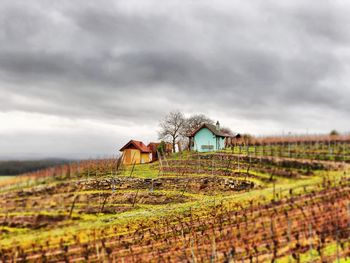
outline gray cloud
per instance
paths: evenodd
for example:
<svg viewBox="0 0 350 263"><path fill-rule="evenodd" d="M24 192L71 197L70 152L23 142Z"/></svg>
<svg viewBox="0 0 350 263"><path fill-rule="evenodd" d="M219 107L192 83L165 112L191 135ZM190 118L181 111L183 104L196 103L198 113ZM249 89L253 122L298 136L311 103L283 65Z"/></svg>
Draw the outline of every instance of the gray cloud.
<svg viewBox="0 0 350 263"><path fill-rule="evenodd" d="M214 118L224 118L229 125L236 125L236 129L255 133L268 132L267 126L273 132L284 130L302 131L307 128L320 132L327 132L333 128L348 132L346 122L350 115L348 82L349 42L348 17L349 5L339 1L325 1L316 3L312 1L219 1L214 4L210 1L194 2L167 1L160 4L154 1L119 2L109 1L62 1L50 3L38 0L26 2L16 1L3 1L0 6L0 113L22 112L73 119L78 123L83 120L127 126L148 125L156 130L157 121L171 109L182 109L186 112L204 112ZM45 135L46 141L50 139L51 133ZM31 152L35 151L32 146L28 146ZM14 140L12 135L7 141ZM96 147L91 146L92 153Z"/></svg>

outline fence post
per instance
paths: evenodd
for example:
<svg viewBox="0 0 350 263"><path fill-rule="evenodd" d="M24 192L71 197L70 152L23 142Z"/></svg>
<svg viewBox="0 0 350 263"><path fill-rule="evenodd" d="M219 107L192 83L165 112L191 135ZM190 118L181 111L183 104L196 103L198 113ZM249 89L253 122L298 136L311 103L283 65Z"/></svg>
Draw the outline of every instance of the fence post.
<svg viewBox="0 0 350 263"><path fill-rule="evenodd" d="M349 227L350 229L350 202L348 205L348 215Z"/></svg>
<svg viewBox="0 0 350 263"><path fill-rule="evenodd" d="M157 153L159 161L159 169L161 174L164 175L163 167L162 160L162 156L161 156L159 151L157 149Z"/></svg>
<svg viewBox="0 0 350 263"><path fill-rule="evenodd" d="M313 253L312 249L313 251L312 240L312 225L313 224L309 223L309 244L310 258L310 262L314 261L313 260L313 255L312 251Z"/></svg>
<svg viewBox="0 0 350 263"><path fill-rule="evenodd" d="M190 245L192 258L192 262L195 263L197 262L196 257L194 251L193 244L193 240L191 240Z"/></svg>
<svg viewBox="0 0 350 263"><path fill-rule="evenodd" d="M289 246L289 250L290 250L291 248L291 221L292 220L288 219L288 236ZM288 258L288 262L291 263L292 261L291 251L290 251L289 251L289 255Z"/></svg>
<svg viewBox="0 0 350 263"><path fill-rule="evenodd" d="M212 240L212 251L211 260L210 260L212 263L215 262L216 256L216 248L215 235Z"/></svg>
<svg viewBox="0 0 350 263"><path fill-rule="evenodd" d="M212 177L214 174L214 154L212 157Z"/></svg>
<svg viewBox="0 0 350 263"><path fill-rule="evenodd" d="M136 161L134 161L132 168L132 169L129 176L131 177L133 173L136 163Z"/></svg>
<svg viewBox="0 0 350 263"><path fill-rule="evenodd" d="M238 154L238 173L240 173L240 156Z"/></svg>

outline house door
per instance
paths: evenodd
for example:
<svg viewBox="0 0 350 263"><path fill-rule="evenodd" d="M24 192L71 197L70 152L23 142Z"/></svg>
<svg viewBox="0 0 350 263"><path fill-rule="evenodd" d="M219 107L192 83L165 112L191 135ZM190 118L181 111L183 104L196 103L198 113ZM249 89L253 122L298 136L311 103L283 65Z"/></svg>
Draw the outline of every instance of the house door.
<svg viewBox="0 0 350 263"><path fill-rule="evenodd" d="M131 163L131 151L129 150L125 150L125 159L124 163L129 164Z"/></svg>

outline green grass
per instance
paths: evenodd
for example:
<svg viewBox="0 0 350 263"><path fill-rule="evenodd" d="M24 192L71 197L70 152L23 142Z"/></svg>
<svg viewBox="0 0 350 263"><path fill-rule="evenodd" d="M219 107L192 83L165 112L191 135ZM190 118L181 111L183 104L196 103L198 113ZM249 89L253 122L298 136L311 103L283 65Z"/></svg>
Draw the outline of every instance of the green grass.
<svg viewBox="0 0 350 263"><path fill-rule="evenodd" d="M313 247L312 251L311 249L302 254L298 255L300 256L300 261L303 262L321 262L321 258L318 254L317 249L316 251ZM327 246L323 248L323 255L324 257L336 255L337 251L337 244L334 240L333 242L330 242ZM295 262L291 255L289 255L276 260L276 262L280 263L284 263ZM350 262L350 258L340 258L338 262L336 258L333 262L335 263L337 262L341 263ZM338 249L339 253L341 253L341 249L339 245ZM347 245L350 245L349 241Z"/></svg>
<svg viewBox="0 0 350 263"><path fill-rule="evenodd" d="M9 179L14 177L16 176L10 175L0 175L0 180L4 180Z"/></svg>
<svg viewBox="0 0 350 263"><path fill-rule="evenodd" d="M148 164L138 164L133 167L132 165L127 166L121 175L124 176L129 176L141 178L156 178L159 174L159 169L158 171L159 165L158 161L154 163Z"/></svg>
<svg viewBox="0 0 350 263"><path fill-rule="evenodd" d="M28 244L33 242L44 243L45 240L49 239L54 243L59 241L59 237L65 236L68 242L74 242L71 238L75 235L79 236L81 240L88 240L87 233L99 229L104 229L113 226L117 226L122 232L126 230L126 225L129 224L131 219L135 225L139 222L146 222L154 220L164 217L170 217L182 214L190 210L194 213L202 213L211 207L221 202L228 206L236 203L247 204L252 200L262 202L263 198L267 202L273 199L273 188L271 183L265 188L239 193L232 195L214 194L216 195L190 194L185 193L196 200L183 203L174 203L161 205L145 206L138 206L136 209L122 213L113 215L109 214L87 215L80 215L73 212L73 216L79 217L79 220L70 220L66 222L58 228L20 231L15 231L0 240L0 246L9 247L19 242L23 245ZM305 185L308 192L315 188L317 184L322 183L323 179L324 173L319 173L315 176L302 179L295 179L277 178L275 185L276 192L282 191L285 194L290 188L294 188L294 194L303 193ZM342 176L342 172L330 172L329 177L338 179ZM172 195L181 194L181 191L158 191ZM104 190L95 192L112 192Z"/></svg>
<svg viewBox="0 0 350 263"><path fill-rule="evenodd" d="M171 219L185 214L190 211L195 214L199 215L203 215L209 211L211 207L222 202L224 206L231 207L235 204L248 205L250 201L269 202L274 198L273 193L274 188L276 193L288 196L290 188L293 188L293 194L296 195L318 189L318 185L322 184L325 178L329 179L332 183L339 180L343 175L343 171L314 171L313 176L302 176L299 178L287 178L274 176L274 183L266 180L272 176L252 170L249 172L258 178L248 178L248 180L253 181L259 188L244 192L239 192L232 194L220 193L215 191L208 193L200 192L196 193L182 192L182 190L169 189L165 190L155 190L154 193L158 193L166 195L170 197L183 194L190 199L186 202L180 203L158 204L154 205L146 204L136 204L134 209L122 213L114 214L78 214L76 210L73 210L73 217L78 218L75 220L69 219L48 228L37 229L0 227L0 248L7 248L13 247L17 244L29 248L33 243L40 244L45 244L46 240L50 240L50 246L57 246L61 238L68 244L75 243L74 236L78 236L81 242L88 241L91 233L105 229L108 232L113 227L118 227L118 235L132 231L132 227L136 228L139 223L147 224L149 222L156 221L165 217ZM142 164L133 166L127 166L119 176L126 177L130 176L144 179L148 178L153 179L159 177L159 162L149 164ZM3 193L7 191L29 188L40 184L48 186L62 183L69 180L73 185L76 180L88 179L71 177L56 181L52 178L48 178L37 181L21 183L2 190ZM102 190L95 189L91 190L79 190L73 193L81 195L96 193L112 193L112 190ZM134 189L127 189L125 190L117 190L116 193L127 193L134 194L149 193L147 189L138 191ZM9 215L28 215L36 213L34 212L22 211L10 213ZM185 160L189 153L175 154L173 158L183 159ZM54 215L59 213L54 211L42 211L39 213ZM108 178L115 175L107 174L101 175L97 179ZM223 178L238 180L240 178L219 176ZM283 258L277 262L288 262L288 258ZM131 204L111 204L107 203L107 205L120 205L131 206ZM309 253L305 253L303 259L307 260ZM186 176L204 176L203 174L191 175L186 174ZM0 177L0 180L4 180L12 176ZM131 229L127 230L127 225L131 225ZM335 247L330 246L330 251ZM173 177L179 177L175 173ZM58 193L51 196L61 195ZM95 175L90 178L95 179ZM1 230L5 231L2 235ZM77 209L80 203L77 203ZM68 212L62 213L68 215ZM108 234L113 235L111 231Z"/></svg>

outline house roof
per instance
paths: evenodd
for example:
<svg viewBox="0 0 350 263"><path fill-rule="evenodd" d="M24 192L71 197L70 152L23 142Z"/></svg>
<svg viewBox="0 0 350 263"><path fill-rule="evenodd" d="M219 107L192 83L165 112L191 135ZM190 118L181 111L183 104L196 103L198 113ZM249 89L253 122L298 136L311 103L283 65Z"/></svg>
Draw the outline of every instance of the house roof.
<svg viewBox="0 0 350 263"><path fill-rule="evenodd" d="M156 152L157 151L157 147L161 144L159 143L152 142L147 145L147 146L152 152Z"/></svg>
<svg viewBox="0 0 350 263"><path fill-rule="evenodd" d="M152 152L150 148L143 143L144 142L134 140L130 140L127 144L120 149L120 151L122 151L126 149L132 145L136 148L140 150L140 151L144 153L148 153Z"/></svg>
<svg viewBox="0 0 350 263"><path fill-rule="evenodd" d="M227 134L216 129L216 126L211 124L202 124L199 128L194 131L189 137L194 137L196 133L200 131L202 128L206 128L210 130L214 135L221 137L229 137L231 136Z"/></svg>
<svg viewBox="0 0 350 263"><path fill-rule="evenodd" d="M161 143L155 142L151 142L146 146L148 147L153 146L157 146Z"/></svg>
<svg viewBox="0 0 350 263"><path fill-rule="evenodd" d="M148 149L155 151L153 150L157 150L157 147L162 143L158 142L152 142L150 143L146 146L150 148ZM172 150L173 146L171 143L165 142L164 141L165 145L165 149L168 151Z"/></svg>

